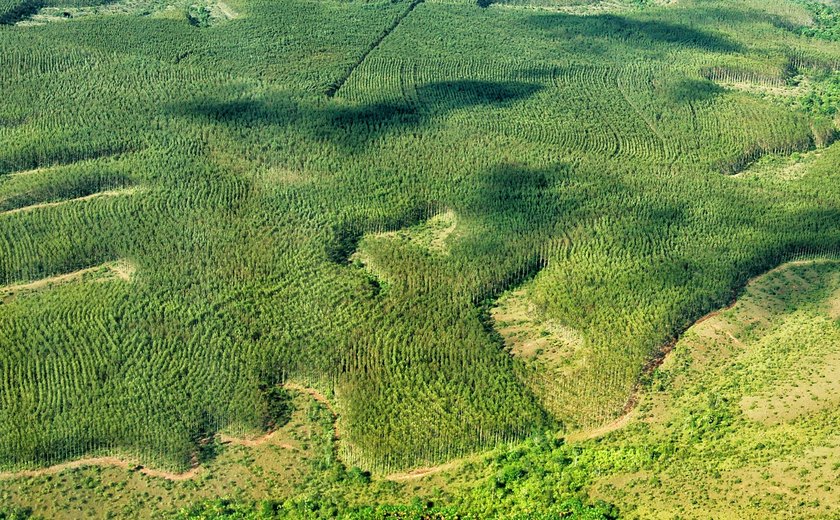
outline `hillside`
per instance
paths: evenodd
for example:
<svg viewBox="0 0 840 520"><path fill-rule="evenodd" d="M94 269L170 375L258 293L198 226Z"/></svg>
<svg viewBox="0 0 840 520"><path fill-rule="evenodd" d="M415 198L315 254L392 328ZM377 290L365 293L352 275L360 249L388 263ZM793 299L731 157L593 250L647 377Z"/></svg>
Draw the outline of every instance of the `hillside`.
<svg viewBox="0 0 840 520"><path fill-rule="evenodd" d="M187 2L178 0L0 1L0 349L0 508L25 507L44 517L152 516L223 496L248 511L253 500L295 504L288 514L331 516L361 507L411 503L415 496L475 517L548 514L724 517L732 506L759 516L831 517L840 511L830 492L835 454L837 319L833 263L840 253L840 28L840 6L831 1L627 0L242 0ZM497 497L478 484L504 473ZM739 298L735 306L712 319L697 321ZM514 455L529 468L509 469ZM542 485L529 480L538 467Z"/></svg>

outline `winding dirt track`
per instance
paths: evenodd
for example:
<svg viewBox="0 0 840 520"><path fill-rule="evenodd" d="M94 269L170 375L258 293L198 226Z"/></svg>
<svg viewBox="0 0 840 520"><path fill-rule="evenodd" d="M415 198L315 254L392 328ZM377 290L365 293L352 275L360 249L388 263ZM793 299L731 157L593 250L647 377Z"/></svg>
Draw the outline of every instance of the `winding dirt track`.
<svg viewBox="0 0 840 520"><path fill-rule="evenodd" d="M567 436L569 443L597 438L622 428L630 421L632 413L638 401L638 395L641 390L637 385L629 399L622 415L611 422L597 428L573 433ZM840 260L824 259L798 260L782 263L776 267L749 279L743 288L749 287L759 279L788 268L792 266L822 263L840 263ZM643 370L643 374L650 374L663 363L680 338L678 338L662 346L660 350L660 355L647 364ZM722 308L709 313L692 323L690 329L731 309L738 303L738 292L734 291L731 303ZM736 344L743 345L743 343L730 332L725 331L729 338Z"/></svg>
<svg viewBox="0 0 840 520"><path fill-rule="evenodd" d="M418 479L444 471L455 468L462 463L464 459L456 459L439 465L417 468L408 471L392 473L384 477L385 479L397 482L403 482Z"/></svg>
<svg viewBox="0 0 840 520"><path fill-rule="evenodd" d="M220 12L229 20L237 18L239 15L224 2L217 2L217 6Z"/></svg>
<svg viewBox="0 0 840 520"><path fill-rule="evenodd" d="M631 420L641 389L636 387L627 402L623 414L612 421L596 428L574 432L565 436L567 442L579 442L601 437L626 426ZM437 466L422 467L403 472L398 472L387 475L385 479L399 482L417 479L456 467L464 459L456 459ZM798 260L784 263L748 280L744 287L748 287L757 280L771 274L793 266L820 263L840 263L840 260L828 259ZM660 355L645 367L644 372L652 371L660 366L676 344L678 339L661 346ZM709 313L694 322L690 328L709 320L734 307L738 303L736 291L733 296L733 300L725 307ZM736 343L742 343L728 331L729 338Z"/></svg>
<svg viewBox="0 0 840 520"><path fill-rule="evenodd" d="M151 477L164 479L172 481L185 481L193 478L204 472L203 467L196 463L188 470L180 473L154 469L144 467L133 460L110 456L102 457L87 457L43 468L10 472L0 472L0 480L7 480L56 474L70 469L95 466L104 467L113 467L127 469L136 468L138 472ZM217 434L217 438L221 443L252 448L270 442L276 435L278 431L271 431L255 439L233 437L225 434ZM329 400L322 394L313 389L292 383L286 383L285 388L308 395L328 409L335 419L337 416ZM297 450L297 448L287 443L277 443L281 448ZM338 440L338 430L336 425L334 431L335 439Z"/></svg>
<svg viewBox="0 0 840 520"><path fill-rule="evenodd" d="M333 416L333 425L334 441L338 441L340 439L340 435L338 425L338 414L329 399L315 389L291 382L286 382L284 386L287 389L296 391L310 396L317 402L323 405Z"/></svg>
<svg viewBox="0 0 840 520"><path fill-rule="evenodd" d="M0 480L5 480L54 474L70 469L90 466L117 467L126 469L135 468L144 475L174 481L182 481L194 478L204 470L197 464L185 472L179 473L150 469L117 457L90 457L38 469L13 472L0 472ZM613 421L597 428L567 435L567 441L574 442L597 438L624 427L631 420L631 415L637 401L639 389L637 388L629 399L624 414ZM456 467L463 459L456 459L437 466L424 467L386 475L386 479L394 481L405 481L422 478L426 476ZM305 394L324 406L334 417L334 440L339 441L338 421L338 415L328 398L316 390L296 383L286 382L285 388ZM218 433L218 438L222 443L252 447L256 447L269 441L277 434L275 430L255 439L238 438ZM818 259L787 262L749 280L746 287L758 279L791 266L823 262L836 263L840 261L829 259ZM659 366L677 342L673 341L662 347L662 356L647 366L644 370L652 370ZM710 313L695 321L692 327L714 317L731 308L738 302L734 299L728 306ZM279 444L282 448L295 449L292 445Z"/></svg>
<svg viewBox="0 0 840 520"><path fill-rule="evenodd" d="M178 473L152 469L143 467L133 462L115 457L89 457L38 469L13 472L0 472L0 480L5 480L56 474L70 469L95 466L106 467L116 467L126 469L137 468L140 473L153 477L176 481L188 480L198 475L202 469L198 465L182 473Z"/></svg>

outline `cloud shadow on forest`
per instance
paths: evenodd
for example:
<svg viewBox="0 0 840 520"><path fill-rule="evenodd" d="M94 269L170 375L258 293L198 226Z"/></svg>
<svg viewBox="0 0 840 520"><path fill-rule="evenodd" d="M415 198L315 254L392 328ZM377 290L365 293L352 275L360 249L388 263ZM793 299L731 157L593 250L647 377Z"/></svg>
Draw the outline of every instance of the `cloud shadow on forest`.
<svg viewBox="0 0 840 520"><path fill-rule="evenodd" d="M556 39L571 40L577 37L596 38L608 37L643 46L655 43L687 46L711 52L731 53L741 51L743 46L724 37L686 25L654 20L640 20L609 14L589 16L578 16L559 13L533 15L526 20L529 26L542 30L548 36Z"/></svg>
<svg viewBox="0 0 840 520"><path fill-rule="evenodd" d="M362 236L378 229L404 229L418 224L434 216L427 209L434 207L445 207L452 210L462 222L471 222L451 246L463 260L478 265L510 263L517 256L511 252L522 242L539 241L547 230L554 227L559 214L573 213L586 202L586 193L558 189L559 183L573 175L575 171L566 165L560 164L543 169L535 169L525 165L500 164L493 168L478 172L461 186L453 188L462 196L440 200L418 200L416 206L393 206L392 214L386 217L361 214L350 223L338 224L333 229L333 238L327 245L328 257L337 264L346 264ZM538 259L539 247L534 247L532 253L520 259L514 271L531 271ZM522 268L525 263L531 265L526 269Z"/></svg>
<svg viewBox="0 0 840 520"><path fill-rule="evenodd" d="M13 25L16 23L26 19L35 14L44 6L43 2L30 0L19 3L18 5L10 9L4 14L0 15L0 25Z"/></svg>
<svg viewBox="0 0 840 520"><path fill-rule="evenodd" d="M287 98L251 99L240 99L232 101L201 100L171 107L172 112L178 115L202 118L238 127L278 126L309 134L311 138L332 142L348 153L358 151L371 142L385 135L408 129L420 129L433 119L460 109L481 106L504 106L530 97L544 87L537 84L512 81L501 82L470 80L453 81L428 83L417 88L417 102L399 101L386 101L360 105L331 101L321 106L305 106Z"/></svg>
<svg viewBox="0 0 840 520"><path fill-rule="evenodd" d="M675 103L693 103L713 101L717 97L727 91L724 88L714 82L707 80L688 78L680 78L680 79L665 86L665 94L668 100Z"/></svg>

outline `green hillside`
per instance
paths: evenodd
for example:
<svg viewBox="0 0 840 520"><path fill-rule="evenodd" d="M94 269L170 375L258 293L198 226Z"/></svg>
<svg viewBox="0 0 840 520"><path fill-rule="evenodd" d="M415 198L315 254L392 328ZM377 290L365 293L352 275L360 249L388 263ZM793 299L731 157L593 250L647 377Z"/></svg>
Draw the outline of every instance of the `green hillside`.
<svg viewBox="0 0 840 520"><path fill-rule="evenodd" d="M383 477L506 447L587 437L634 409L641 385L668 372L654 368L697 319L732 302L747 281L788 261L836 257L840 251L840 148L833 144L840 127L840 12L833 2L728 0L499 1L483 7L466 0L297 0L0 2L0 349L0 502L58 515L94 511L76 503L60 513L38 480L48 467L92 457L145 468L153 488L157 472L215 471L218 439L254 439L285 422L288 395L335 414L335 424L301 416L300 428L327 428L312 456L321 464L241 500L294 498L332 471ZM647 518L658 504L627 497L638 478L662 479L663 467L643 463L626 480L606 482L587 471L545 514L613 515L595 497ZM837 351L831 330L788 329L773 316L756 338L757 357L800 335ZM616 437L619 449L680 437L637 425ZM336 509L405 502L411 491L387 489ZM705 439L679 439L694 451L675 475L673 483L691 482ZM687 388L725 379L740 389L750 374L686 373ZM198 487L160 501L178 507L229 492ZM455 498L444 502L481 516L507 513ZM738 432L720 462L727 465L754 431ZM675 496L666 486L652 496L696 500L686 483ZM672 511L699 518L709 505L702 501ZM756 406L787 399L755 387ZM153 514L142 498L116 512ZM835 515L838 504L820 502L812 511ZM769 389L777 379L772 371L760 374ZM810 418L816 430L832 417ZM350 497L344 483L332 495Z"/></svg>

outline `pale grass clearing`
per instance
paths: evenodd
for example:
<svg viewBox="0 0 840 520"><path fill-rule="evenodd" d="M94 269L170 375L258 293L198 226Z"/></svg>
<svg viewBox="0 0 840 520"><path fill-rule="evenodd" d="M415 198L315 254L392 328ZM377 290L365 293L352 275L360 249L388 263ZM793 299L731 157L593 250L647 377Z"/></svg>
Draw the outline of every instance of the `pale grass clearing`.
<svg viewBox="0 0 840 520"><path fill-rule="evenodd" d="M821 363L816 373L804 380L776 385L771 391L757 395L746 396L741 400L740 405L745 415L752 420L769 425L775 425L790 421L805 415L827 409L837 408L840 404L840 352L826 357Z"/></svg>
<svg viewBox="0 0 840 520"><path fill-rule="evenodd" d="M549 369L563 367L566 363L584 344L584 338L579 332L554 320L546 320L540 314L536 306L528 297L527 288L521 288L502 297L491 311L491 315L496 325L496 329L502 336L514 355L543 364Z"/></svg>
<svg viewBox="0 0 840 520"><path fill-rule="evenodd" d="M381 238L386 238L404 241L424 248L435 253L448 254L447 240L457 231L458 219L454 211L446 210L431 217L427 220L417 225L395 231L380 233L374 236Z"/></svg>
<svg viewBox="0 0 840 520"><path fill-rule="evenodd" d="M804 95L807 91L808 84L804 81L798 85L794 86L786 86L770 85L753 82L745 82L747 81L735 82L730 81L728 82L720 82L719 85L727 89L754 94L775 96L786 98L795 98Z"/></svg>
<svg viewBox="0 0 840 520"><path fill-rule="evenodd" d="M530 9L550 11L573 15L587 16L592 15L618 13L632 11L637 8L629 1L604 0L587 2L571 0L533 0L529 2L493 3L492 8L519 9ZM672 6L677 4L680 0L655 0L655 4L661 6ZM446 0L436 0L444 2Z"/></svg>
<svg viewBox="0 0 840 520"><path fill-rule="evenodd" d="M271 193L276 190L285 188L289 186L301 186L313 182L315 176L305 173L301 171L282 167L272 167L255 173L253 180L253 187L256 193L260 194L267 193Z"/></svg>
<svg viewBox="0 0 840 520"><path fill-rule="evenodd" d="M29 282L0 287L0 301L8 303L19 296L53 288L72 283L83 281L93 281L102 282L117 279L128 282L132 281L137 269L129 260L122 259L114 262L109 262L96 266L64 274L44 278Z"/></svg>
<svg viewBox="0 0 840 520"><path fill-rule="evenodd" d="M807 175L812 164L822 156L824 150L818 149L807 152L795 153L789 156L766 156L739 173L731 176L733 178L746 178L753 177L770 178L785 181L793 181L801 179Z"/></svg>
<svg viewBox="0 0 840 520"><path fill-rule="evenodd" d="M490 313L496 330L501 336L512 355L523 360L528 370L528 375L524 377L523 381L537 397L544 408L556 416L561 417L568 413L567 404L557 399L556 382L581 369L585 363L585 340L581 333L555 320L545 319L528 296L528 284L501 297Z"/></svg>
<svg viewBox="0 0 840 520"><path fill-rule="evenodd" d="M241 17L239 13L228 4L224 2L185 0L120 0L99 5L83 6L51 6L43 7L28 18L18 21L16 25L23 27L40 26L52 23L64 23L71 22L76 19L94 16L111 16L115 15L130 16L150 16L156 18L185 19L185 13L187 8L192 5L205 6L209 8L211 18L218 21L225 21Z"/></svg>
<svg viewBox="0 0 840 520"><path fill-rule="evenodd" d="M9 215L47 208L88 201L100 198L117 197L134 195L141 190L137 187L130 187L128 188L98 192L90 195L66 200L36 204L1 212L0 215Z"/></svg>

